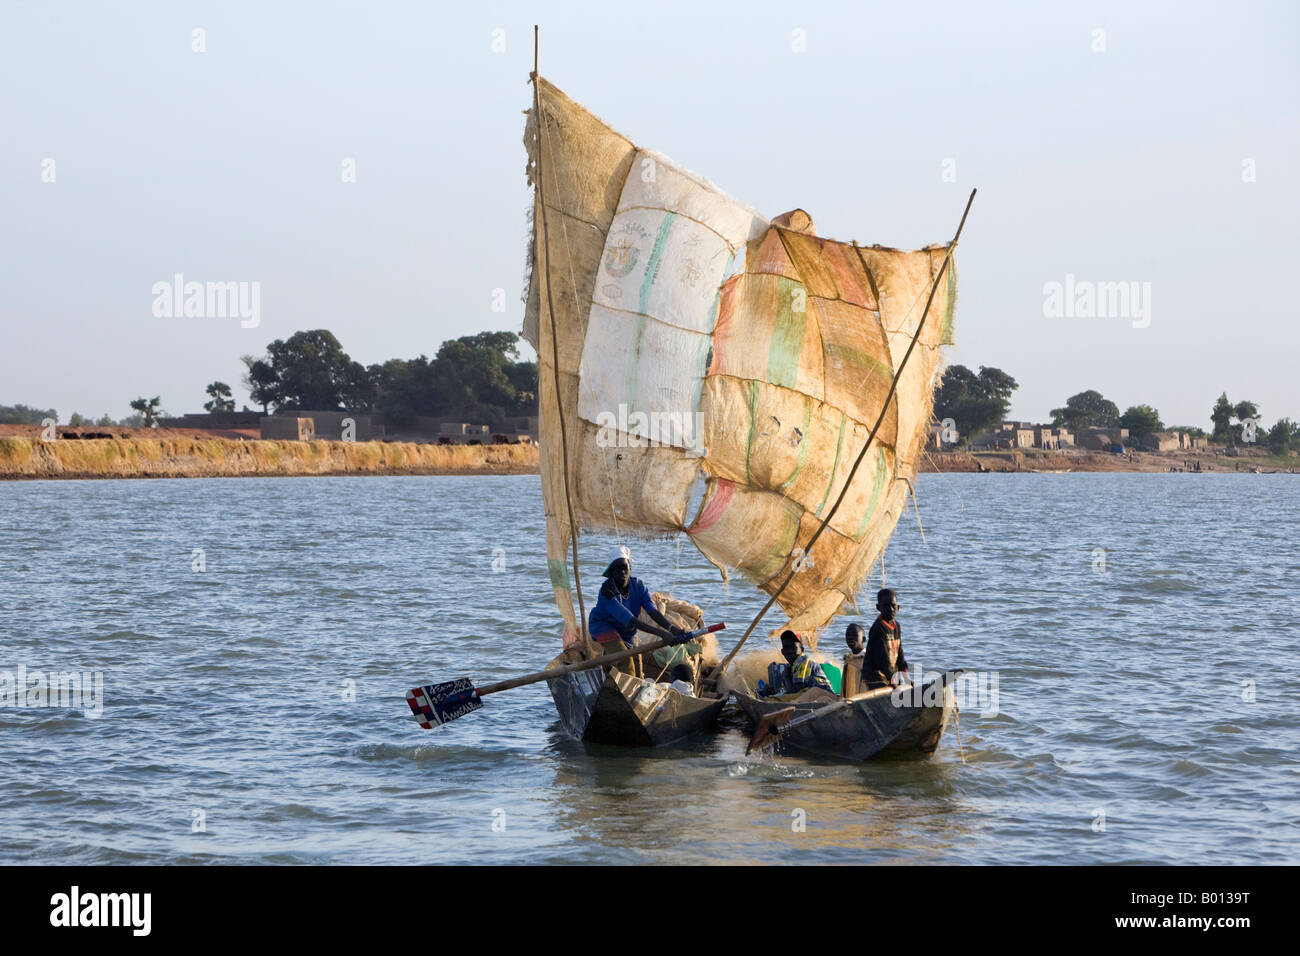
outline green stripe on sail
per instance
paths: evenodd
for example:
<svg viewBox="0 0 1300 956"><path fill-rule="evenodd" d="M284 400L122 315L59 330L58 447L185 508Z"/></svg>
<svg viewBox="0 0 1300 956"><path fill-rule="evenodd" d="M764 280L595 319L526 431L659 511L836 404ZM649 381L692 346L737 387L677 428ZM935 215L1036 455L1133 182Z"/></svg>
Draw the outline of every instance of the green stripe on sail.
<svg viewBox="0 0 1300 956"><path fill-rule="evenodd" d="M746 450L746 485L752 486L750 463L756 436L756 424L759 396L759 383L750 379L749 383L748 407L749 423Z"/></svg>
<svg viewBox="0 0 1300 956"><path fill-rule="evenodd" d="M887 384L893 380L893 368L861 350L847 345L827 342L824 347L828 358L837 358L844 364L852 365L864 369L869 375L879 375Z"/></svg>
<svg viewBox="0 0 1300 956"><path fill-rule="evenodd" d="M637 395L642 342L646 328L649 300L657 275L669 233L677 215L673 212L667 212L659 228L639 291L638 314L635 318L630 347L630 366L626 380L627 384L626 397L630 412L640 408Z"/></svg>
<svg viewBox="0 0 1300 956"><path fill-rule="evenodd" d="M940 345L954 345L953 324L957 283L955 258L949 261L946 277L946 290L944 311L939 340Z"/></svg>
<svg viewBox="0 0 1300 956"><path fill-rule="evenodd" d="M800 523L800 511L788 506L783 511L784 520L778 546L774 551L760 560L754 567L752 573L760 582L772 577L782 568L790 557L796 541Z"/></svg>
<svg viewBox="0 0 1300 956"><path fill-rule="evenodd" d="M810 443L810 430L811 400L805 396L804 403L804 411L799 450L795 467L787 479L778 486L778 490L785 491L796 480L805 464Z"/></svg>
<svg viewBox="0 0 1300 956"><path fill-rule="evenodd" d="M841 421L833 465L830 471L830 476L824 496L815 513L815 517L820 517L828 501L835 483L836 473L840 462L844 437L846 431L847 415L842 412Z"/></svg>
<svg viewBox="0 0 1300 956"><path fill-rule="evenodd" d="M553 588L558 590L571 591L567 562L559 559L548 559L547 563L550 580Z"/></svg>
<svg viewBox="0 0 1300 956"><path fill-rule="evenodd" d="M876 513L885 484L887 464L883 447L878 447L876 468L871 496L867 507L864 512L859 528L853 537L854 542L860 541Z"/></svg>
<svg viewBox="0 0 1300 956"><path fill-rule="evenodd" d="M769 351L768 382L788 388L795 388L807 320L807 294L802 283L783 277L778 278L778 308ZM796 291L799 302L803 304L803 309L795 310Z"/></svg>
<svg viewBox="0 0 1300 956"><path fill-rule="evenodd" d="M638 311L644 315L647 314L649 296L656 278L669 232L677 214L673 212L667 212L662 222L655 240L650 258L647 264L639 295Z"/></svg>

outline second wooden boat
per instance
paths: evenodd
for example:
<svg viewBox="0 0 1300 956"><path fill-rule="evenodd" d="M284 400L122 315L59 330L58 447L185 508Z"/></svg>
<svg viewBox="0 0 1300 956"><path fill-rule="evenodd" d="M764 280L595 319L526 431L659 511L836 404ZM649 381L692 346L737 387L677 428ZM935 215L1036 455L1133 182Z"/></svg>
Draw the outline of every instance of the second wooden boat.
<svg viewBox="0 0 1300 956"><path fill-rule="evenodd" d="M934 754L957 706L954 683L961 671L948 671L917 688L912 685L869 691L846 700L821 691L808 691L797 697L762 699L752 695L744 685L731 688L737 702L753 727L764 717L792 707L797 713L780 731L781 746L806 753L861 762L885 754ZM825 713L815 719L804 719L820 711Z"/></svg>

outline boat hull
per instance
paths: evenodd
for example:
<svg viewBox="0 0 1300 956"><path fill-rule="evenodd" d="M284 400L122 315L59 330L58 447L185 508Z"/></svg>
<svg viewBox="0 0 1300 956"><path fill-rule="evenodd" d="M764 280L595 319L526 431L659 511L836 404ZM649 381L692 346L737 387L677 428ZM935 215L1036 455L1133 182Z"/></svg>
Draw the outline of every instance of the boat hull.
<svg viewBox="0 0 1300 956"><path fill-rule="evenodd" d="M726 697L696 697L678 692L666 684L643 681L617 670L598 668L569 674L547 681L561 721L568 733L586 742L628 746L652 747L671 743L712 728L727 701Z"/></svg>
<svg viewBox="0 0 1300 956"><path fill-rule="evenodd" d="M842 707L816 720L783 729L780 735L781 745L801 752L862 762L884 754L933 754L956 708L956 697L953 686L959 671L950 671L925 684L916 694L903 693L901 702L895 702L895 689L883 688L858 695L851 706ZM791 722L838 701L829 695L815 701L763 700L735 690L735 699L753 726L765 715L794 706L797 711Z"/></svg>

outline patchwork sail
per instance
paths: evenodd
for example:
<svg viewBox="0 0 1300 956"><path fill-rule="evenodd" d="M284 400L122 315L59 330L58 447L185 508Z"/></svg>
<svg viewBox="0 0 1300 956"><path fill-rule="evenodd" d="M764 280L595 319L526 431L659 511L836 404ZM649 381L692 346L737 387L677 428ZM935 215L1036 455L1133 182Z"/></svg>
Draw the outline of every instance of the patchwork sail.
<svg viewBox="0 0 1300 956"><path fill-rule="evenodd" d="M570 571L570 542L584 528L635 536L685 535L725 575L734 569L770 596L793 567L797 572L777 600L791 627L812 637L855 599L901 516L929 431L934 389L942 369L941 345L951 344L957 278L945 244L909 251L823 239L802 209L770 220L659 153L637 147L540 76L535 78L538 108L529 111L525 134L530 185L538 187L538 147L542 150L540 191L535 188L529 288L523 333L539 354L540 454L550 576L569 646L581 636ZM838 511L808 553L807 544L837 499L898 374L897 389L882 424ZM935 279L944 271L911 360L902 366ZM561 415L568 447L561 448Z"/></svg>

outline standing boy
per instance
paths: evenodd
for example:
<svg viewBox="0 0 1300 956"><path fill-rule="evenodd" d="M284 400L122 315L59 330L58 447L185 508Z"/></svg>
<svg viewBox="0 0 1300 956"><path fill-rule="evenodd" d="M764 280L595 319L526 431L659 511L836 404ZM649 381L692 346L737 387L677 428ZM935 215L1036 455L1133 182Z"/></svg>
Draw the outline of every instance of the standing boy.
<svg viewBox="0 0 1300 956"><path fill-rule="evenodd" d="M892 686L896 677L903 681L911 680L901 643L901 628L897 619L898 606L896 592L891 589L883 589L878 592L877 607L879 614L869 631L863 667L863 678L868 689L873 689Z"/></svg>

